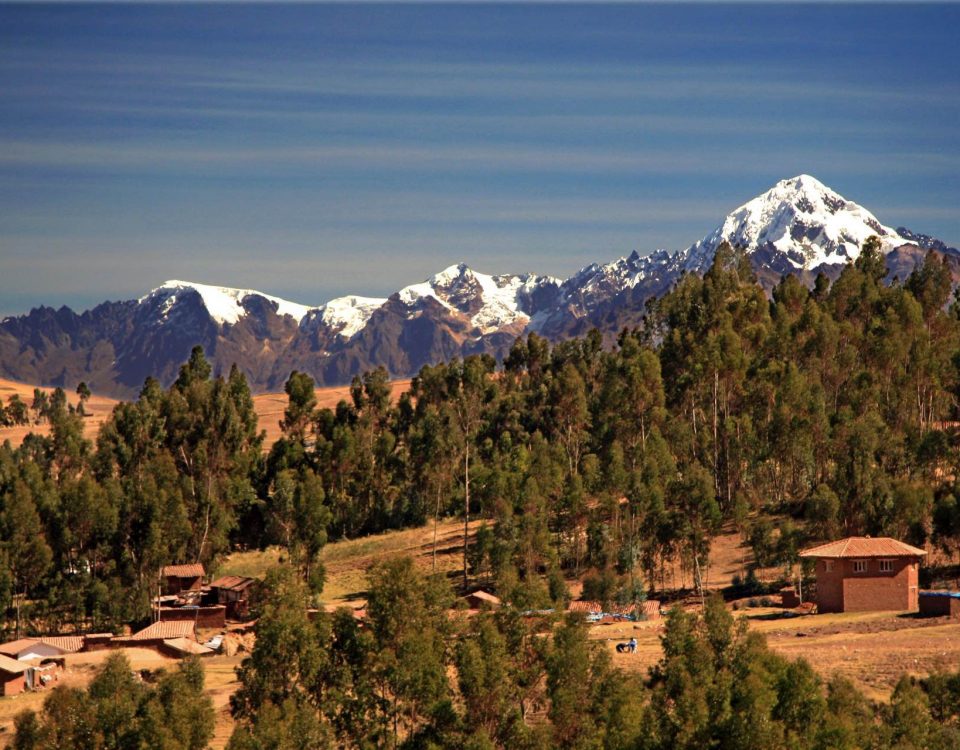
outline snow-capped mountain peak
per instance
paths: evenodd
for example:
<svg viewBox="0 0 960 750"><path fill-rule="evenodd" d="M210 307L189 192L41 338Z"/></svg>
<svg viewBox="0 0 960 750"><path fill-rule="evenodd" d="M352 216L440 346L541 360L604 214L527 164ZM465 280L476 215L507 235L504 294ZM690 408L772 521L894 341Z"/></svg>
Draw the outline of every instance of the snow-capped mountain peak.
<svg viewBox="0 0 960 750"><path fill-rule="evenodd" d="M863 242L871 235L879 236L885 253L908 241L893 229L883 225L865 208L841 196L810 175L803 174L779 182L770 189L731 212L715 231L689 248L685 265L688 270L704 271L712 261L716 249L723 240L750 251L764 249L783 254L788 264L797 269L810 269L823 264L843 264L858 257Z"/></svg>
<svg viewBox="0 0 960 750"><path fill-rule="evenodd" d="M471 325L486 333L517 324L526 324L536 305L535 298L539 291L559 288L560 280L547 276L539 276L531 274L494 276L475 271L463 262L448 267L421 283L408 286L398 292L399 300L409 307L419 309L426 298L432 298L453 314L467 316Z"/></svg>
<svg viewBox="0 0 960 750"><path fill-rule="evenodd" d="M232 325L237 323L246 313L243 303L246 298L253 296L260 297L275 305L277 314L291 316L299 323L312 308L268 295L255 290L247 290L215 286L180 280L169 280L140 299L139 303L159 303L159 311L162 316L168 315L184 294L197 293L212 319L221 325Z"/></svg>
<svg viewBox="0 0 960 750"><path fill-rule="evenodd" d="M365 297L350 295L331 300L320 307L315 312L326 325L335 330L343 337L350 338L364 328L375 311L388 301L386 299Z"/></svg>

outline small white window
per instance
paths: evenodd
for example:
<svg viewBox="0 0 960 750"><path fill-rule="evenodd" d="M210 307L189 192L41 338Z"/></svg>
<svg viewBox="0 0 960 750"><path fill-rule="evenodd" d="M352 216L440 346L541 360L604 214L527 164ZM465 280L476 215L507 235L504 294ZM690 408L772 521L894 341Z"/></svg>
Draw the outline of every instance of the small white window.
<svg viewBox="0 0 960 750"><path fill-rule="evenodd" d="M832 572L834 568L834 562L835 561L827 559L829 560L825 560L825 572Z"/></svg>
<svg viewBox="0 0 960 750"><path fill-rule="evenodd" d="M853 573L865 573L867 570L867 560L853 560Z"/></svg>
<svg viewBox="0 0 960 750"><path fill-rule="evenodd" d="M893 560L879 560L879 571L882 573L889 573L893 572Z"/></svg>

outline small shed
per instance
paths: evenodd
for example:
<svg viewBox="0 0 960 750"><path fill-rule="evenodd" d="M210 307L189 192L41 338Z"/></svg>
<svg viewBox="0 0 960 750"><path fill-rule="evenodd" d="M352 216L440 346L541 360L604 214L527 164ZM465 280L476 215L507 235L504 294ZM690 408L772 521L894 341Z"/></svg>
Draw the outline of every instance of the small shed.
<svg viewBox="0 0 960 750"><path fill-rule="evenodd" d="M29 665L5 655L0 654L0 696L10 696L19 694L23 691L26 685L26 672L30 669Z"/></svg>
<svg viewBox="0 0 960 750"><path fill-rule="evenodd" d="M200 591L202 587L202 582L205 572L203 565L198 563L190 564L167 565L162 568L161 575L165 594L176 594L186 591Z"/></svg>
<svg viewBox="0 0 960 750"><path fill-rule="evenodd" d="M262 585L261 581L255 578L240 576L224 576L211 582L209 586L211 592L217 603L226 607L226 617L235 620L243 620L249 618L251 607Z"/></svg>
<svg viewBox="0 0 960 750"><path fill-rule="evenodd" d="M919 606L918 571L920 562L927 553L923 550L889 537L849 537L801 551L800 558L816 560L816 599L818 612L873 611L917 611Z"/></svg>
<svg viewBox="0 0 960 750"><path fill-rule="evenodd" d="M960 592L940 591L921 591L919 597L919 610L921 615L928 616L947 616L956 619L960 618Z"/></svg>

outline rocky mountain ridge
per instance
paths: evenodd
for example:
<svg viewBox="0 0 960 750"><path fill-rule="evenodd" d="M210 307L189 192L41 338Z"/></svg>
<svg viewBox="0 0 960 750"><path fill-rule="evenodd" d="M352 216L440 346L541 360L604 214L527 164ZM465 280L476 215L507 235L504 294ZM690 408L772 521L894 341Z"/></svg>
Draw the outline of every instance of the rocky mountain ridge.
<svg viewBox="0 0 960 750"><path fill-rule="evenodd" d="M591 264L565 280L535 274L487 275L458 263L421 282L402 288L387 298L345 296L313 308L259 292L170 280L137 300L104 303L82 313L46 307L0 321L0 375L25 382L72 387L83 379L97 392L124 397L134 396L148 375L170 383L194 344L202 345L217 370L225 372L235 361L256 390L279 390L293 368L310 373L320 384L342 384L361 371L383 365L396 377L414 375L422 365L482 351L502 358L517 337L530 330L556 341L597 328L609 336L638 321L647 299L665 293L682 273L706 271L721 241L745 248L762 284L770 289L784 273L795 273L808 283L821 271L834 279L846 263L858 257L863 243L871 234L880 237L891 273L903 278L929 250L949 256L960 279L960 252L930 236L881 224L874 215L806 174L783 181L729 213L715 230L683 251L631 255L603 264Z"/></svg>

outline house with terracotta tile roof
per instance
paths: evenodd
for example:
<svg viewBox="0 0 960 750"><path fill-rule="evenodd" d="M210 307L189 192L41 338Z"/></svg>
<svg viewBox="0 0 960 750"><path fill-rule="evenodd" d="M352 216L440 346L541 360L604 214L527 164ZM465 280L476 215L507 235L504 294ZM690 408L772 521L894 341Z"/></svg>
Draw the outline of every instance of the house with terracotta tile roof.
<svg viewBox="0 0 960 750"><path fill-rule="evenodd" d="M84 636L46 636L42 637L24 638L0 644L0 654L21 661L27 661L59 656L68 653L72 653L82 650L84 643Z"/></svg>
<svg viewBox="0 0 960 750"><path fill-rule="evenodd" d="M816 560L816 599L818 612L877 611L917 611L919 606L918 573L920 563L926 551L889 537L850 537L805 549L800 554L801 559Z"/></svg>

